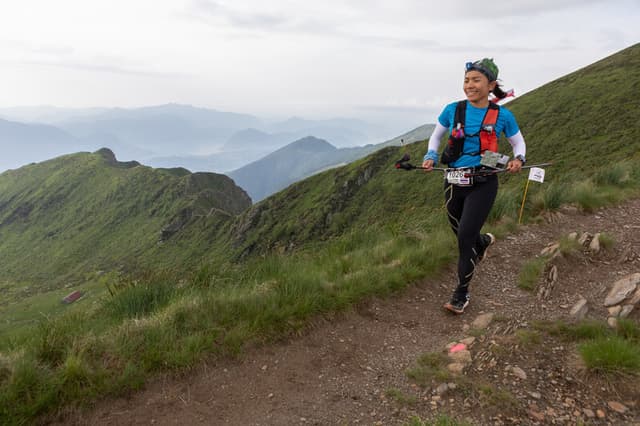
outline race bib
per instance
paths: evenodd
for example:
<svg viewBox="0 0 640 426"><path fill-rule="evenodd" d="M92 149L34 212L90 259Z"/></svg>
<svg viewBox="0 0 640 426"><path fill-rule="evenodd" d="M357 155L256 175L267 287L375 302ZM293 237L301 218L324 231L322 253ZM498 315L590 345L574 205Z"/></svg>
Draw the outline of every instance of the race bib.
<svg viewBox="0 0 640 426"><path fill-rule="evenodd" d="M471 186L473 183L473 177L468 175L471 173L471 169L458 169L456 170L451 170L446 173L446 177L447 182L454 185L463 186Z"/></svg>

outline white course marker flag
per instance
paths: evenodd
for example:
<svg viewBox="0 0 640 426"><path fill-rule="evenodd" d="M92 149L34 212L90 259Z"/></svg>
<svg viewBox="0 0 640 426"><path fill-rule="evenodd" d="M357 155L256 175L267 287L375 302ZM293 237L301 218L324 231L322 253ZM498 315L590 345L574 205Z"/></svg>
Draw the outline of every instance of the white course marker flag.
<svg viewBox="0 0 640 426"><path fill-rule="evenodd" d="M522 224L522 217L524 209L527 194L530 181L535 181L543 184L544 180L545 170L541 168L535 167L531 167L530 170L528 179L526 183L519 215L518 224Z"/></svg>
<svg viewBox="0 0 640 426"><path fill-rule="evenodd" d="M532 167L530 170L528 179L534 181L541 183L543 183L544 182L545 170L541 168L536 167Z"/></svg>

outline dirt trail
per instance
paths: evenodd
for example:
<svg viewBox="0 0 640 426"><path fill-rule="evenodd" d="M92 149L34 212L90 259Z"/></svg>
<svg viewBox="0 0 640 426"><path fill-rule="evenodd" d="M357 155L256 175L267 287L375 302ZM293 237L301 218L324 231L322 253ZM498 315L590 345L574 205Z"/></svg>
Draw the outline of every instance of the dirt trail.
<svg viewBox="0 0 640 426"><path fill-rule="evenodd" d="M338 424L403 425L415 414L425 420L443 412L479 424L575 424L582 421L588 424L640 424L640 387L628 379L606 380L588 373L581 366L570 343L546 340L529 348L514 343L514 331L529 328L534 319L568 318L570 309L582 295L588 300L590 317L604 319L607 313L603 301L610 285L623 276L640 271L640 200L633 200L621 206L603 209L589 216L570 209L553 215L546 224L522 226L516 234L499 239L477 271L471 287L472 302L463 316L454 316L441 309L452 290L456 278L453 270L419 283L387 300L371 300L346 313L319 320L302 335L278 344L248 350L240 360L207 361L183 377L161 377L148 384L144 390L129 397L103 401L88 412L75 412L65 419L64 424L111 425L144 424L171 425L203 424L224 425L333 425ZM495 319L473 346L474 363L466 374L469 379L488 383L503 391L500 398L484 398L461 390L436 393L435 386L419 387L405 373L423 353L442 351L449 342L469 335L468 326L481 313L494 313ZM572 231L605 232L616 240L616 246L605 254L593 257L562 260L558 266L558 280L548 299L540 301L534 293L518 289L516 282L522 263L535 257L545 247ZM526 379L515 379L504 372L509 365L516 365L528 373ZM403 402L389 395L392 388L411 398ZM627 412L618 413L610 403L622 403ZM630 317L640 319L637 308Z"/></svg>

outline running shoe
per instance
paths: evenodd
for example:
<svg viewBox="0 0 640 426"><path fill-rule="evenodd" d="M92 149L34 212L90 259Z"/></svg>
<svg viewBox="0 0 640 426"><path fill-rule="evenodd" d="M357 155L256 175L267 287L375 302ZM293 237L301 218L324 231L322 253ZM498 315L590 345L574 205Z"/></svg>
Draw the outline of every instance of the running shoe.
<svg viewBox="0 0 640 426"><path fill-rule="evenodd" d="M495 236L491 233L481 234L481 238L483 242L483 247L479 253L478 252L477 261L479 262L483 260L487 257L487 251L490 246L494 244L496 240Z"/></svg>
<svg viewBox="0 0 640 426"><path fill-rule="evenodd" d="M444 304L445 309L456 314L463 314L464 310L468 305L470 300L470 296L468 294L460 298L454 295L449 303Z"/></svg>

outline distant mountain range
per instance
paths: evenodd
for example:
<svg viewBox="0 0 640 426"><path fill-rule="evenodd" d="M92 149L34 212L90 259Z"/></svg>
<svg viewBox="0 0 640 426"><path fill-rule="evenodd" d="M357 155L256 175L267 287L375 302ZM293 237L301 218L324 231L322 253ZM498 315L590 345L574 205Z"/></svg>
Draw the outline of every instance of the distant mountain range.
<svg viewBox="0 0 640 426"><path fill-rule="evenodd" d="M344 165L363 157L375 151L388 146L398 145L427 139L433 130L434 125L423 125L401 136L379 144L370 144L365 146L339 149L325 140L310 136L298 140L260 159L238 169L227 173L237 184L248 192L255 203L297 181L329 168Z"/></svg>
<svg viewBox="0 0 640 426"><path fill-rule="evenodd" d="M362 120L340 119L315 121L296 118L266 125L256 117L168 103L168 105L131 109L105 109L69 110L42 107L36 108L0 109L0 115L8 115L25 120L40 119L56 124L25 123L0 119L0 146L5 154L0 157L0 171L5 170L75 152L91 152L106 146L123 159L164 168L182 167L191 171L228 173L249 193L254 201L258 201L296 181L326 168L348 163L389 144L399 144L400 137L386 142L346 147L341 145L370 140L375 130ZM306 155L295 142L308 137L315 141L322 140L331 145L331 151ZM424 125L403 136L408 143L429 137L431 127ZM184 155L207 148L217 152L207 155ZM156 154L173 152L177 153L160 156ZM252 126L267 128L269 132Z"/></svg>
<svg viewBox="0 0 640 426"><path fill-rule="evenodd" d="M43 161L67 153L86 150L88 146L80 139L57 127L43 124L27 124L0 119L0 148L2 152L0 156L0 171L35 162Z"/></svg>
<svg viewBox="0 0 640 426"><path fill-rule="evenodd" d="M388 133L381 126L354 119L309 120L296 117L283 121L269 123L255 116L178 104L167 104L138 108L103 108L69 109L50 107L25 107L0 109L0 117L5 120L4 126L0 126L0 139L11 146L12 154L0 161L0 171L59 155L81 151L93 151L103 147L111 148L121 159L136 160L156 167L184 167L193 171L227 172L256 160L298 139L310 135L327 140L337 147L361 146L387 139ZM22 126L22 132L11 128L11 122Z"/></svg>

